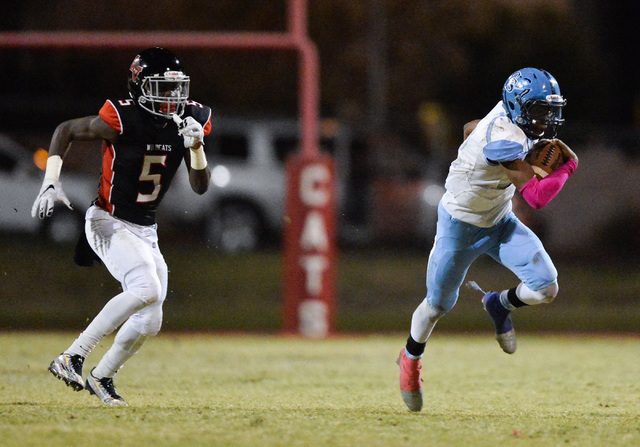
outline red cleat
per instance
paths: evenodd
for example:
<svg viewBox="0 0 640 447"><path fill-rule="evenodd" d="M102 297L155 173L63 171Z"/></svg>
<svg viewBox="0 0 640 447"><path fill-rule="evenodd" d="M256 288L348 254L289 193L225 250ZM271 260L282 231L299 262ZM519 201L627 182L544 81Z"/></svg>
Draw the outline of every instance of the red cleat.
<svg viewBox="0 0 640 447"><path fill-rule="evenodd" d="M406 354L406 349L402 348L397 363L400 368L400 388L402 397L409 410L414 411L421 411L423 404L423 397L421 371L422 365L420 359L416 360L410 359Z"/></svg>

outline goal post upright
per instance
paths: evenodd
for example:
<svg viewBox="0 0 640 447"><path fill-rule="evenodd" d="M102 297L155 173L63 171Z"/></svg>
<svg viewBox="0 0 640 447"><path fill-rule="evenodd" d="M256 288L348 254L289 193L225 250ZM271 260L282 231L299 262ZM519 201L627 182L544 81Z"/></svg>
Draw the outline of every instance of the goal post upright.
<svg viewBox="0 0 640 447"><path fill-rule="evenodd" d="M322 337L334 332L335 256L335 190L333 161L319 154L319 60L317 48L309 38L307 31L307 0L288 0L286 32L223 32L120 31L112 32L84 31L30 31L0 32L0 49L137 49L158 46L166 48L295 51L299 54L298 113L300 117L301 147L296 162L287 162L286 205L284 220L283 291L284 329L285 333L298 333L309 336ZM302 320L305 315L311 317L312 330L304 330ZM312 304L304 310L299 308L310 293ZM309 309L320 310L310 314ZM319 272L319 264L325 265ZM323 321L315 321L316 316ZM304 265L311 265L311 270Z"/></svg>
<svg viewBox="0 0 640 447"><path fill-rule="evenodd" d="M306 157L314 156L318 149L319 109L319 59L316 47L308 37L307 30L307 0L291 0L289 4L288 17L288 31L296 43L300 56L299 95L299 113L301 117L302 152Z"/></svg>

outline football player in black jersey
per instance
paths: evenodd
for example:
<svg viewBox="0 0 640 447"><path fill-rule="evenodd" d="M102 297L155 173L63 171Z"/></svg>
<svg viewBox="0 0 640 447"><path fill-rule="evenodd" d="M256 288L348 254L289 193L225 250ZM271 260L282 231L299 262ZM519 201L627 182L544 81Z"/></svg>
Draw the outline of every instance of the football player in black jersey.
<svg viewBox="0 0 640 447"><path fill-rule="evenodd" d="M42 218L52 215L55 202L59 201L72 208L59 179L64 157L73 141L102 140L103 161L98 196L86 214L85 235L76 248L75 262L84 265L91 264L94 257L98 258L121 284L123 292L112 298L74 342L50 364L49 371L77 391L86 389L110 406L126 406L126 401L114 390L113 377L129 358L134 355L148 338L158 333L162 322L162 305L167 293L168 268L158 247L156 211L183 159L188 170L191 187L195 193L202 194L208 189L210 173L204 151L203 139L211 130L211 108L188 99L190 79L184 72L182 64L174 54L163 48L148 48L137 55L129 68L128 85L130 98L107 100L97 115L74 119L61 123L52 136L43 184L32 209L32 216ZM82 370L85 358L100 341L119 327L111 347L83 381Z"/></svg>

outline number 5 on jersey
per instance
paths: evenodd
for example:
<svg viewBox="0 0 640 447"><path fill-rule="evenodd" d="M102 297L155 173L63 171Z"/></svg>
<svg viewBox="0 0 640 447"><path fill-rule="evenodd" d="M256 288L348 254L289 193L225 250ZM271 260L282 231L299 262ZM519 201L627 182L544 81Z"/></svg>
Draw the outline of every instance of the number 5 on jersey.
<svg viewBox="0 0 640 447"><path fill-rule="evenodd" d="M145 155L142 170L138 180L142 182L147 181L151 181L154 185L154 191L150 194L146 194L138 193L137 200L138 203L142 203L151 202L157 199L162 187L161 182L161 174L151 174L151 166L154 164L160 164L165 167L167 155Z"/></svg>

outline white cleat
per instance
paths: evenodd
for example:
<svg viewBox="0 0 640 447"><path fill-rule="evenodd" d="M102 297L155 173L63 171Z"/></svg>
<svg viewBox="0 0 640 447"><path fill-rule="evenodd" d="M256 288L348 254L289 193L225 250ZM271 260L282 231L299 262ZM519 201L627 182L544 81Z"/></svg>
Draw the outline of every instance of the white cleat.
<svg viewBox="0 0 640 447"><path fill-rule="evenodd" d="M99 379L93 376L92 371L89 375L86 382L86 387L90 394L95 395L105 404L109 406L128 406L124 399L116 392L113 379L107 377Z"/></svg>
<svg viewBox="0 0 640 447"><path fill-rule="evenodd" d="M512 329L505 333L496 335L496 339L504 352L508 354L512 354L516 352L517 347L515 331L516 330Z"/></svg>
<svg viewBox="0 0 640 447"><path fill-rule="evenodd" d="M72 355L63 353L53 360L49 366L48 369L54 376L63 381L70 387L77 391L84 389L85 385L82 375L82 370L84 359L84 357L77 355Z"/></svg>

